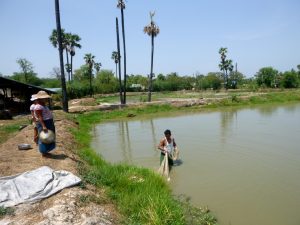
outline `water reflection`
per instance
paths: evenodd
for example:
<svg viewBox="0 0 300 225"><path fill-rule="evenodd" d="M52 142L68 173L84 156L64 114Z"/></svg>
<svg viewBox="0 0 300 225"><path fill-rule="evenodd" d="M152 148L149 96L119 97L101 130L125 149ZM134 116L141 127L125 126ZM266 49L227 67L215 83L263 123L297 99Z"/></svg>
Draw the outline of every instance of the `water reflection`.
<svg viewBox="0 0 300 225"><path fill-rule="evenodd" d="M288 104L290 105L286 105L286 106L283 110L287 112L296 112L297 108L297 105L293 104Z"/></svg>
<svg viewBox="0 0 300 225"><path fill-rule="evenodd" d="M153 141L151 142L155 143L153 147L154 148L156 148L157 145L155 144L159 142L156 140L156 135L154 127L153 119L150 119L151 131L152 135L152 139Z"/></svg>
<svg viewBox="0 0 300 225"><path fill-rule="evenodd" d="M121 145L122 146L121 149L123 156L124 161L128 163L132 163L132 159L131 144L129 136L130 136L128 127L128 123L126 122L120 121L119 123L118 121L119 129L119 134Z"/></svg>
<svg viewBox="0 0 300 225"><path fill-rule="evenodd" d="M220 111L220 133L221 131L220 140L224 145L230 136L235 135L235 130L238 128L233 126L238 126L238 114L248 109L230 109L228 110ZM299 108L299 105L292 103L288 104L287 103L284 107L276 105L266 105L255 107L251 107L250 109L254 111L256 111L263 117L267 119L272 117L279 113L279 110L282 110L283 112L290 113L297 113L297 109ZM265 121L263 120L259 120L263 123ZM252 119L251 117L250 120Z"/></svg>
<svg viewBox="0 0 300 225"><path fill-rule="evenodd" d="M257 108L257 109L260 114L261 115L265 117L267 117L272 116L272 115L277 113L278 106L268 105L270 106L262 106Z"/></svg>
<svg viewBox="0 0 300 225"><path fill-rule="evenodd" d="M113 159L109 159L114 162L118 162L122 161L133 165L135 158L144 154L145 149L149 149L147 154L152 153L152 157L158 157L157 144L158 146L158 138L156 127L153 119L146 119L148 120L134 121L126 121L128 120L114 122L104 125L105 129L98 126L93 128L94 144L96 149L101 149L100 153L105 156L106 155L114 157ZM113 152L117 152L120 151L120 154L113 156ZM105 145L110 142L109 146ZM108 132L103 130L109 130ZM111 140L107 139L111 138Z"/></svg>
<svg viewBox="0 0 300 225"><path fill-rule="evenodd" d="M227 135L231 134L232 132L232 126L235 120L236 122L238 113L237 109L230 109L232 110L224 111L220 113L221 121L220 123L221 127L220 132L221 130L221 135L220 135L222 143L225 144L227 139Z"/></svg>

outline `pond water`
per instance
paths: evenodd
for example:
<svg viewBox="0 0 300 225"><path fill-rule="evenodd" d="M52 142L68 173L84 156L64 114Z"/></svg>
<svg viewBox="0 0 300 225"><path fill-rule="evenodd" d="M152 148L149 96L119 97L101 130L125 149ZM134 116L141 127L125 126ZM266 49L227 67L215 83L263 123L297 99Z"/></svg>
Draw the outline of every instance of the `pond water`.
<svg viewBox="0 0 300 225"><path fill-rule="evenodd" d="M252 108L236 109L228 109L220 111L150 118L139 120L133 119L99 124L94 127L92 147L108 161L115 163L124 162L157 170L159 166L159 153L156 147L165 129L170 129L180 150L181 165L174 167L171 173L170 185L175 195L184 194L191 197L191 202L197 206L207 206L217 217L220 225L300 225L300 104L287 104L278 106L261 106Z"/></svg>

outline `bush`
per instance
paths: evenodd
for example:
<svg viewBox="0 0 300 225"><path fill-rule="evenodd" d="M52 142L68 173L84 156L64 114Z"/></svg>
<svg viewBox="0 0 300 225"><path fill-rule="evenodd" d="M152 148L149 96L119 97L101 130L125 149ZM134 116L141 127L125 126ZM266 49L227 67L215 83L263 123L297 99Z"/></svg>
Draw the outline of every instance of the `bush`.
<svg viewBox="0 0 300 225"><path fill-rule="evenodd" d="M288 71L283 74L282 84L284 88L297 88L299 86L299 82L298 75L295 71Z"/></svg>

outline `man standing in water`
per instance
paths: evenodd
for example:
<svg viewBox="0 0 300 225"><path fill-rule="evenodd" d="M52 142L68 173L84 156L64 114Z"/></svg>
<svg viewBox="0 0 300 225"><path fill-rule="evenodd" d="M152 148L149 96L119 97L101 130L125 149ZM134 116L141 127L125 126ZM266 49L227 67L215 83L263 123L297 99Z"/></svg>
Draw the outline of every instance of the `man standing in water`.
<svg viewBox="0 0 300 225"><path fill-rule="evenodd" d="M164 131L164 133L165 137L161 139L159 145L158 144L158 148L161 152L160 159L160 164L161 164L164 158L166 153L168 153L168 161L170 168L172 167L174 163L172 158L171 157L174 151L177 146L175 141L174 138L171 137L171 131L168 129Z"/></svg>

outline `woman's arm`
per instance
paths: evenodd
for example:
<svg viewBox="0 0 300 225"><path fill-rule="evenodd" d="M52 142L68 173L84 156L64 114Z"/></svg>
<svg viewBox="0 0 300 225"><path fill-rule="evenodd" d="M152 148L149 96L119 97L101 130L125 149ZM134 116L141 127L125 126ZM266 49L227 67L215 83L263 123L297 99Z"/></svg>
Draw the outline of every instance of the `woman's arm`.
<svg viewBox="0 0 300 225"><path fill-rule="evenodd" d="M35 111L38 119L41 124L44 131L47 131L48 130L44 122L42 115L42 110L37 110Z"/></svg>
<svg viewBox="0 0 300 225"><path fill-rule="evenodd" d="M34 110L31 110L31 118L32 122L35 122L36 121L34 115Z"/></svg>

